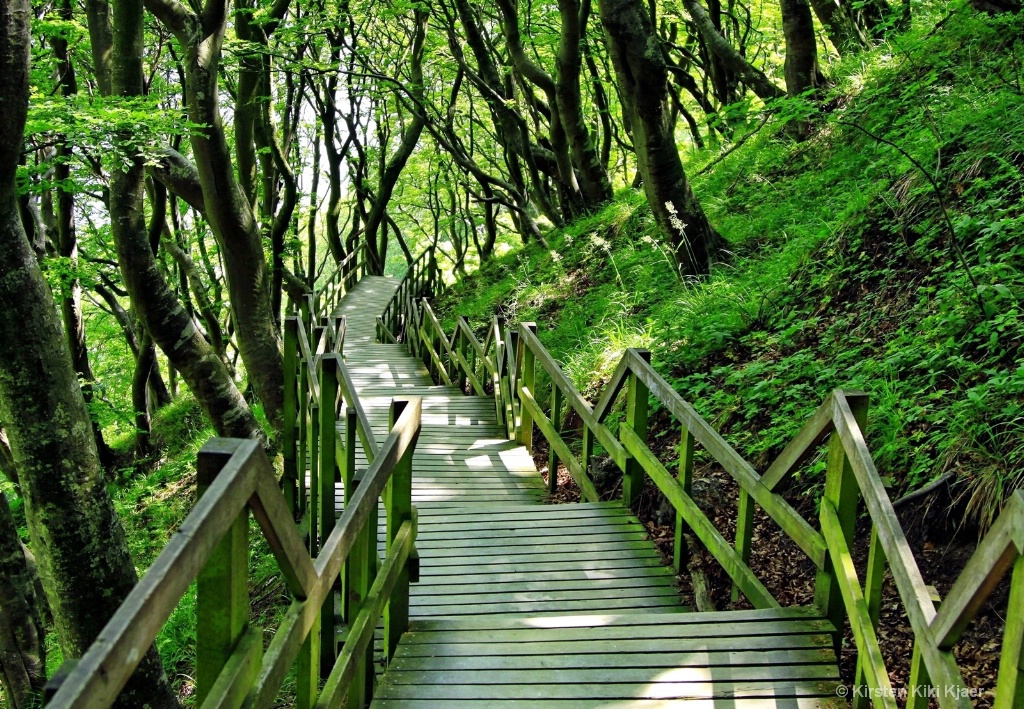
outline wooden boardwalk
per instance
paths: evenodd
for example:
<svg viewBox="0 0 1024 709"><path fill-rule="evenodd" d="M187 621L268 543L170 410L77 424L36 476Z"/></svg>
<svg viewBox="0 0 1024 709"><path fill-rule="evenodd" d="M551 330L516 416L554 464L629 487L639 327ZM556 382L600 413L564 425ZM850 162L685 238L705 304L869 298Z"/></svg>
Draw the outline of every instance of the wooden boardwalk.
<svg viewBox="0 0 1024 709"><path fill-rule="evenodd" d="M710 706L819 706L835 704L838 675L828 623L799 609L691 614L682 605L671 570L665 566L638 519L620 503L545 505L547 491L527 449L506 438L491 398L466 396L455 387L435 386L423 364L400 345L376 343L376 320L399 284L395 279L364 277L344 299L337 311L346 317L345 361L376 436L385 436L391 399L412 396L423 398L423 427L413 460L413 501L419 513L420 582L412 587L410 606L412 623L374 696L374 706L659 706L689 699ZM367 465L360 450L356 466Z"/></svg>

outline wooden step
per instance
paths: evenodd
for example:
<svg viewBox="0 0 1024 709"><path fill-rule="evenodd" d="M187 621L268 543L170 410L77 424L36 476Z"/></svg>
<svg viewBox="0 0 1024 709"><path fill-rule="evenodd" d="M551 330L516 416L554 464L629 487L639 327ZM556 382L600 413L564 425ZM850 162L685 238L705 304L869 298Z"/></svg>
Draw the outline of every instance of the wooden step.
<svg viewBox="0 0 1024 709"><path fill-rule="evenodd" d="M666 706L670 703L695 702L694 706L784 706L805 707L843 705L837 698L839 676L828 622L803 609L708 613L646 614L625 612L594 615L567 614L560 616L485 617L414 621L375 692L373 707L483 706Z"/></svg>

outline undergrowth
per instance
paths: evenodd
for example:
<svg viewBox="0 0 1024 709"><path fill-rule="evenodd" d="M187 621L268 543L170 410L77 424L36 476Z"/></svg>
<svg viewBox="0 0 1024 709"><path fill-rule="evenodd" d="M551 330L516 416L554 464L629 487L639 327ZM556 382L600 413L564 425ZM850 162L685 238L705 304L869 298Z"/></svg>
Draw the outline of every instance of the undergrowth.
<svg viewBox="0 0 1024 709"><path fill-rule="evenodd" d="M956 521L985 529L1024 476L1024 324L1020 310L1024 287L1024 126L1022 119L1021 16L986 17L960 5L935 28L922 28L836 67L832 89L809 140L795 145L775 120L694 183L711 220L729 241L732 256L704 280L680 280L657 240L655 226L641 194L626 190L602 211L548 237L549 248L532 245L494 261L447 292L439 309L481 325L497 310L513 322L537 321L540 337L583 393L594 398L627 347L650 348L654 366L756 466L763 471L833 388L860 389L871 395L869 442L881 471L896 478L895 496L954 471ZM818 495L823 457L802 471L804 491ZM691 173L714 157L700 154L687 166Z"/></svg>

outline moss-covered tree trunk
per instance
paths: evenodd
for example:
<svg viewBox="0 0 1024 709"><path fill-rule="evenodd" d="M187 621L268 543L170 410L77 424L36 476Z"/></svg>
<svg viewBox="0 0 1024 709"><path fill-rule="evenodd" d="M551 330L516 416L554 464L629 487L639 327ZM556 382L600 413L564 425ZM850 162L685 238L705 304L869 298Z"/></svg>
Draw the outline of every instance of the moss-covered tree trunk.
<svg viewBox="0 0 1024 709"><path fill-rule="evenodd" d="M45 680L45 661L44 628L35 597L34 575L29 568L6 497L0 492L0 678L11 709L22 709L37 705Z"/></svg>
<svg viewBox="0 0 1024 709"><path fill-rule="evenodd" d="M674 127L666 101L668 93L668 71L654 27L641 0L599 0L599 9L622 100L623 112L631 130L640 175L655 220L672 248L680 271L690 275L707 274L712 260L724 244L720 235L713 229L694 193L683 169L674 137Z"/></svg>
<svg viewBox="0 0 1024 709"><path fill-rule="evenodd" d="M4 422L17 469L33 546L39 560L40 571L64 656L77 657L86 650L138 580L100 467L90 421L50 292L27 239L18 210L14 173L22 146L28 99L31 4L26 0L11 0L0 4L0 298L0 417ZM177 705L155 649L149 649L123 694L122 705L164 707Z"/></svg>

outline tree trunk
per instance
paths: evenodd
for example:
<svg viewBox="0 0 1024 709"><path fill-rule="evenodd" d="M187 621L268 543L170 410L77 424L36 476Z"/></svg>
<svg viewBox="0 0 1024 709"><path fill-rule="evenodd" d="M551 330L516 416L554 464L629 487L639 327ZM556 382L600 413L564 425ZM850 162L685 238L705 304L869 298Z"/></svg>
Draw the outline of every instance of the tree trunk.
<svg viewBox="0 0 1024 709"><path fill-rule="evenodd" d="M135 442L136 454L141 457L147 456L151 451L150 435L152 431L149 397L149 384L152 371L156 362L156 355L154 343L148 333L143 332L140 343L140 351L136 363L132 383L132 399L135 423Z"/></svg>
<svg viewBox="0 0 1024 709"><path fill-rule="evenodd" d="M221 436L261 439L263 435L258 423L239 392L223 362L202 336L164 278L149 242L143 214L144 168L141 160L135 157L126 170L115 170L111 177L110 203L111 225L123 279L137 313L147 331L182 376ZM114 89L120 95L133 96L142 94L142 17L140 0L121 0L115 4L115 17L119 22L115 48Z"/></svg>
<svg viewBox="0 0 1024 709"><path fill-rule="evenodd" d="M727 69L737 74L758 97L765 101L783 96L784 92L768 79L764 73L749 63L716 28L711 19L697 0L683 0L683 3L698 29L702 37L712 51L723 63Z"/></svg>
<svg viewBox="0 0 1024 709"><path fill-rule="evenodd" d="M653 27L641 0L600 0L599 6L608 46L618 81L624 112L631 130L639 171L652 212L659 227L672 247L679 270L686 274L706 274L709 270L711 261L724 245L722 238L711 226L690 186L681 163L666 105L668 73L663 55Z"/></svg>
<svg viewBox="0 0 1024 709"><path fill-rule="evenodd" d="M31 5L27 0L11 0L0 4L0 130L0 418L4 421L19 475L33 547L39 556L41 574L65 658L81 656L138 580L101 470L88 414L48 288L24 232L15 195L15 169L21 149L28 102ZM121 696L122 705L164 707L177 706L154 647L149 648Z"/></svg>
<svg viewBox="0 0 1024 709"><path fill-rule="evenodd" d="M811 5L829 39L840 54L854 53L864 48L865 42L850 14L848 6L843 0L810 0Z"/></svg>
<svg viewBox="0 0 1024 709"><path fill-rule="evenodd" d="M34 575L28 567L27 561L6 496L0 492L0 606L0 678L11 709L25 709L39 705L45 679L45 660L44 627L35 595Z"/></svg>
<svg viewBox="0 0 1024 709"><path fill-rule="evenodd" d="M200 16L184 5L164 0L146 0L146 6L173 32L184 49L188 119L205 129L191 132L191 144L203 191L206 218L221 248L233 315L237 326L237 342L250 382L262 402L268 418L277 430L282 426L284 393L283 362L280 337L271 309L271 280L263 250L262 236L252 206L234 174L231 153L226 137L219 108L219 66L228 12L226 0L209 0Z"/></svg>
<svg viewBox="0 0 1024 709"><path fill-rule="evenodd" d="M783 27L786 43L786 52L784 69L788 96L795 98L814 88L817 71L816 41L811 10L808 0L780 0ZM791 134L800 141L808 136L809 122L803 119L794 119L788 127Z"/></svg>
<svg viewBox="0 0 1024 709"><path fill-rule="evenodd" d="M612 190L606 169L590 135L584 115L580 90L580 79L582 62L581 43L590 14L591 0L558 0L561 23L560 41L556 61L556 83L555 90L557 109L572 152L573 163L579 171L582 191L587 208L592 209L612 199Z"/></svg>

